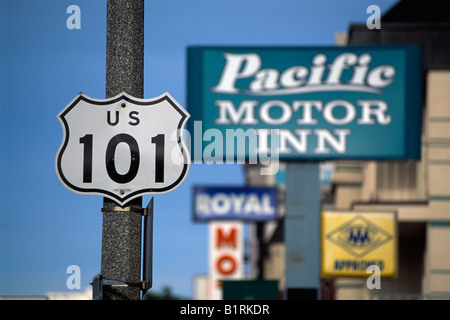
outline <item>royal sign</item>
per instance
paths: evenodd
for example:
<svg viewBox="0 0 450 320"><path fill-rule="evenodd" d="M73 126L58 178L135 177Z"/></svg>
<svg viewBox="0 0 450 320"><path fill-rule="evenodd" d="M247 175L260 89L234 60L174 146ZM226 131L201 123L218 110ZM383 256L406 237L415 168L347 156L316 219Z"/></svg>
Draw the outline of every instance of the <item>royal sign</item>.
<svg viewBox="0 0 450 320"><path fill-rule="evenodd" d="M225 220L260 221L274 220L277 216L277 189L269 187L220 187L198 186L193 188L194 204L194 221Z"/></svg>
<svg viewBox="0 0 450 320"><path fill-rule="evenodd" d="M304 47L189 47L187 52L188 64L188 104L191 115L190 131L196 142L202 142L202 148L197 148L192 154L193 159L207 160L211 158L242 159L278 151L280 160L371 159L420 159L422 68L421 48L417 46L388 46Z"/></svg>

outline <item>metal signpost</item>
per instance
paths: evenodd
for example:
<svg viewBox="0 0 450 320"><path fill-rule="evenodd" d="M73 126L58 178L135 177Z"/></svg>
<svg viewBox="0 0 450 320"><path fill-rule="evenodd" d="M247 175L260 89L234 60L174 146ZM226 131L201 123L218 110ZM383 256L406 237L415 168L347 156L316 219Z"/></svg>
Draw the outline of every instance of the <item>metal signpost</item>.
<svg viewBox="0 0 450 320"><path fill-rule="evenodd" d="M106 98L125 92L139 98L143 98L144 34L144 0L133 1L119 0L107 0L107 31L106 54ZM128 204L129 212L115 212L117 206L114 200L104 197L103 214L102 247L102 253L101 272L105 278L118 279L136 283L140 278L140 255L141 231L141 215L133 210L139 211L142 207L142 198L136 198L132 203ZM136 288L120 288L108 287L105 291L105 299L117 300L126 299L139 300L140 291Z"/></svg>
<svg viewBox="0 0 450 320"><path fill-rule="evenodd" d="M103 195L103 219L101 273L94 278L94 298L108 300L140 300L140 293L151 288L153 209L153 197L146 209L142 207L142 195L165 193L175 189L184 181L189 169L189 153L182 136L182 130L190 115L167 93L152 99L143 99L144 0L107 0L106 100L94 99L80 93L62 110L58 116L64 131L63 141L56 156L56 172L63 185L71 191L81 194ZM141 281L141 244L142 220L144 220L144 264L143 281Z"/></svg>

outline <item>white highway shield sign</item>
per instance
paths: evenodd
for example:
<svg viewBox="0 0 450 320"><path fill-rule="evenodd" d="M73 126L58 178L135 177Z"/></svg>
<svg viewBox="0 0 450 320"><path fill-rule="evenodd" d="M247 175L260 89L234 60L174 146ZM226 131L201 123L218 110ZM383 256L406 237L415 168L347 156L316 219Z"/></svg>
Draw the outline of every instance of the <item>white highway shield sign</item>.
<svg viewBox="0 0 450 320"><path fill-rule="evenodd" d="M190 156L183 139L182 132L185 124L190 115L167 93L152 99L139 99L123 93L107 100L97 100L80 93L57 115L64 131L63 140L57 154L55 163L57 175L64 186L74 192L81 194L95 194L110 198L122 205L131 200L144 194L166 193L179 186L188 174Z"/></svg>

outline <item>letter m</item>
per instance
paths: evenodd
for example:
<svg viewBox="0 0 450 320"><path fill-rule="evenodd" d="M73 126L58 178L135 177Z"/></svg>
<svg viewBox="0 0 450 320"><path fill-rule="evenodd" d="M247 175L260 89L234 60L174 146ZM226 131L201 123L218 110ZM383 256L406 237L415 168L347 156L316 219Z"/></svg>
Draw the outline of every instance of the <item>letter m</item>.
<svg viewBox="0 0 450 320"><path fill-rule="evenodd" d="M232 101L228 100L219 100L215 102L219 109L219 118L214 122L217 124L257 124L258 122L254 117L254 107L257 105L258 101L252 100L243 100L238 109L237 110Z"/></svg>
<svg viewBox="0 0 450 320"><path fill-rule="evenodd" d="M217 248L225 247L229 247L236 248L237 243L236 242L237 238L236 233L236 228L231 228L228 233L224 233L226 232L222 228L218 228L217 231L217 237L216 241L217 245Z"/></svg>

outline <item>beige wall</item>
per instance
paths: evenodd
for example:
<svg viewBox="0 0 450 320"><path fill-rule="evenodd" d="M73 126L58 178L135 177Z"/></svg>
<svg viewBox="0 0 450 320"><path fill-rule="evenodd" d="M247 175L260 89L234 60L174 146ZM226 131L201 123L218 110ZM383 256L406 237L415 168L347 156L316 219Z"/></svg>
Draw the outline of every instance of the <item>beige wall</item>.
<svg viewBox="0 0 450 320"><path fill-rule="evenodd" d="M398 279L382 281L388 289L384 296L389 297L388 292L394 293L392 297L400 299L407 297L427 299L450 299L450 131L450 71L429 71L426 78L426 111L424 115L423 140L421 161L416 163L398 162L366 162L362 164L359 174L362 175L358 186L357 165L353 165L353 170L338 170L334 179L336 190L336 208L352 208L356 210L391 209L397 210L399 224L404 225L411 222L422 223L426 226L425 231L413 231L409 234L403 235L399 242L401 250ZM383 297L380 292L368 291L364 283L366 279L342 279L336 279L336 298L341 299L362 299ZM348 163L338 163L337 168L344 168ZM412 293L417 291L417 287L422 287L419 295ZM418 246L423 247L419 253L414 253ZM423 244L417 243L418 238Z"/></svg>
<svg viewBox="0 0 450 320"><path fill-rule="evenodd" d="M399 162L351 161L339 161L335 163L335 173L333 177L335 196L334 209L372 210L395 209L398 213L398 220L404 229L398 244L402 251L399 257L399 277L395 279L382 279L382 291L369 290L366 286L366 278L336 278L336 299L378 299L383 298L406 299L450 299L450 80L450 71L429 71L426 77L426 105L423 121L422 153L420 161ZM269 247L269 257L265 263L265 279L279 279L281 291L284 287L284 244L278 243ZM247 182L255 179L247 167ZM263 184L272 184L274 181L264 181ZM409 232L405 226L413 226ZM260 184L256 180L251 184Z"/></svg>

